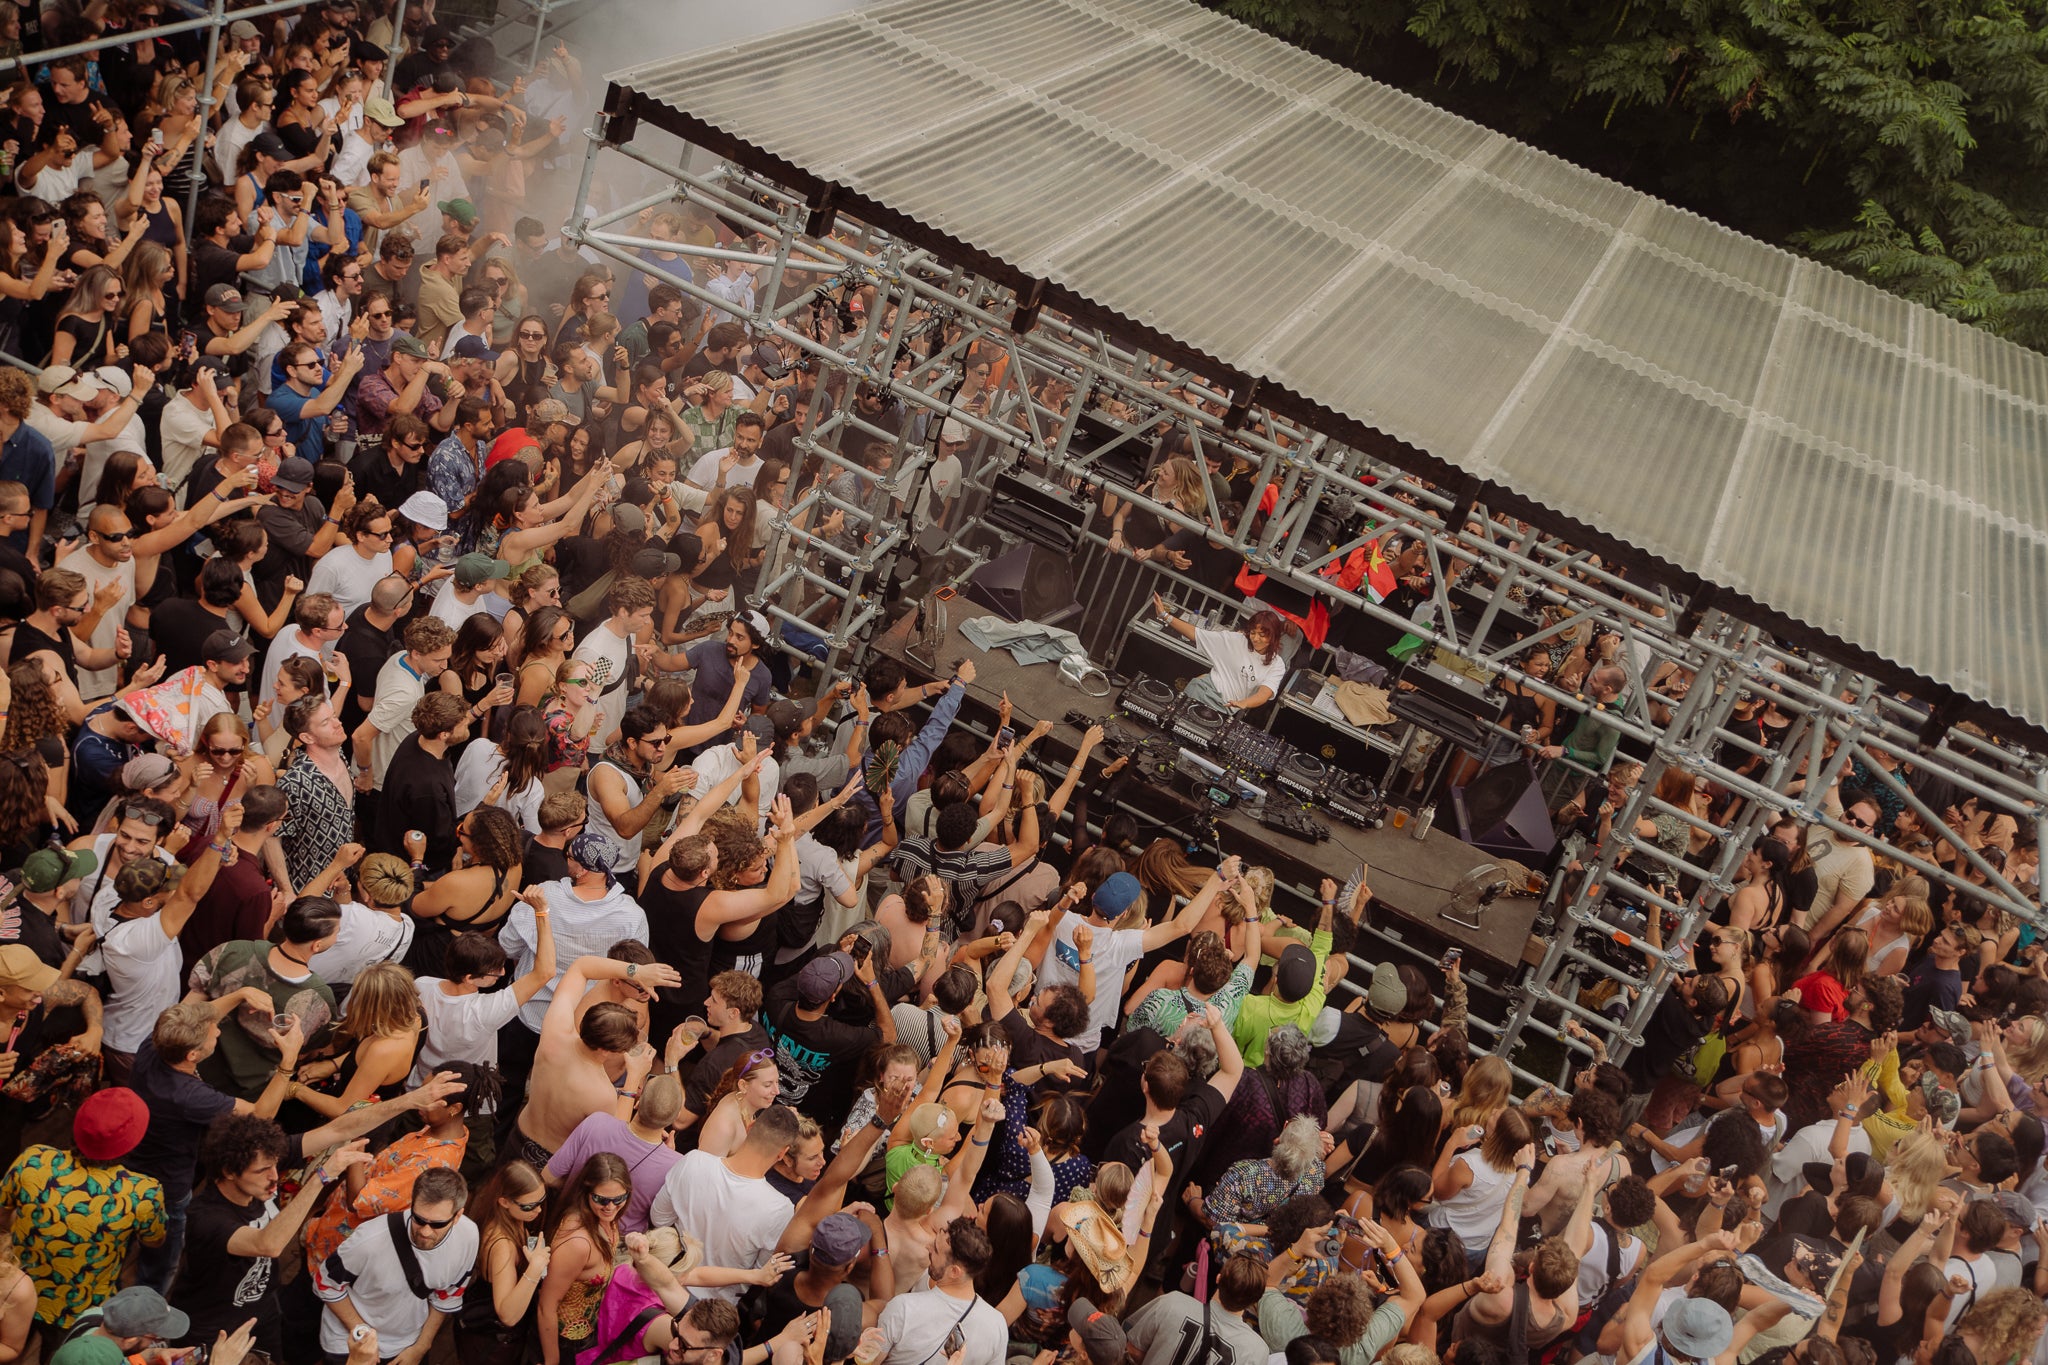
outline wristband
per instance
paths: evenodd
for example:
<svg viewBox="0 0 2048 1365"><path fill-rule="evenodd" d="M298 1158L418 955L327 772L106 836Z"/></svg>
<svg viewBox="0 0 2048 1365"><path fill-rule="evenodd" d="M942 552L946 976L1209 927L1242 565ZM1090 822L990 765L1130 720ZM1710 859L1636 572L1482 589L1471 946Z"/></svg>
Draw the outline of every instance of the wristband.
<svg viewBox="0 0 2048 1365"><path fill-rule="evenodd" d="M323 1169L318 1172L319 1180L322 1186L327 1186L333 1184L338 1177L329 1173Z"/></svg>
<svg viewBox="0 0 2048 1365"><path fill-rule="evenodd" d="M973 1146L984 1147L988 1146L990 1140L985 1139L979 1140L971 1140Z"/></svg>

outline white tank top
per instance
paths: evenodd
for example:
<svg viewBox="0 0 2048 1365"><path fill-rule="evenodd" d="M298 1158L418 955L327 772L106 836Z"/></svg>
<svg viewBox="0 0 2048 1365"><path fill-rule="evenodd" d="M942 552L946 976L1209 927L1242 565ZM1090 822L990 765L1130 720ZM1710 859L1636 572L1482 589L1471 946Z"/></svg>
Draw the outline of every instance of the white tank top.
<svg viewBox="0 0 2048 1365"><path fill-rule="evenodd" d="M641 848L642 835L637 833L629 839L618 833L605 814L593 790L587 797L587 812L588 830L605 836L618 850L618 860L610 871L622 876L636 866ZM606 759L593 761L589 774L594 775L599 767L608 767L622 779L628 807L639 805L643 795L640 783L633 774L617 763Z"/></svg>
<svg viewBox="0 0 2048 1365"><path fill-rule="evenodd" d="M1453 1161L1465 1165L1472 1178L1465 1189L1447 1199L1438 1199L1432 1204L1434 1225L1456 1232L1469 1250L1489 1243L1498 1225L1514 1171L1495 1171L1475 1146L1459 1154Z"/></svg>

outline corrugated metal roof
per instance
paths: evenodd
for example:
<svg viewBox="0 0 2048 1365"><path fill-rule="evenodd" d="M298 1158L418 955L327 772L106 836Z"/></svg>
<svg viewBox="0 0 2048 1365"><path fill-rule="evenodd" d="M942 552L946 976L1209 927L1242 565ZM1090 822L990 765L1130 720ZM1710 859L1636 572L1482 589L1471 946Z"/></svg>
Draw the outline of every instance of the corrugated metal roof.
<svg viewBox="0 0 2048 1365"><path fill-rule="evenodd" d="M2048 359L1683 212L1180 0L906 0L616 75L615 83L718 133L1112 315L1420 451L1843 642L2041 727L2048 716Z"/></svg>

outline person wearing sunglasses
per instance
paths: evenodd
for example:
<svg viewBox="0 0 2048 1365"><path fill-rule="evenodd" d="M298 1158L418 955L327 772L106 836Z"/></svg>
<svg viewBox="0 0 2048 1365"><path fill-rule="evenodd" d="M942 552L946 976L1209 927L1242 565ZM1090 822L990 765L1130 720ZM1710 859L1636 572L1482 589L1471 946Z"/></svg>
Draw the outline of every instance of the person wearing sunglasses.
<svg viewBox="0 0 2048 1365"><path fill-rule="evenodd" d="M495 1069L456 1059L442 1064L437 1070L454 1076L464 1088L434 1101L418 1112L423 1126L398 1138L373 1156L353 1199L334 1199L306 1225L305 1244L309 1261L326 1261L357 1229L374 1220L405 1211L417 1177L429 1169L460 1170L469 1138L467 1115L472 1105L491 1113L499 1097L499 1082Z"/></svg>
<svg viewBox="0 0 2048 1365"><path fill-rule="evenodd" d="M460 1305L463 1290L474 1269L480 1236L477 1226L462 1213L468 1197L468 1184L456 1170L437 1166L421 1172L413 1184L409 1210L400 1217L373 1218L351 1233L332 1256L311 1265L313 1291L324 1304L320 1327L320 1348L334 1358L345 1356L358 1329L374 1330L383 1359L426 1360L445 1319ZM410 1287L415 1275L427 1293L423 1298Z"/></svg>
<svg viewBox="0 0 2048 1365"><path fill-rule="evenodd" d="M97 697L112 694L120 681L119 663L129 657L134 645L125 626L126 614L136 600L133 529L125 512L115 505L96 506L88 522L87 543L59 561L57 566L83 575L101 615L87 642L91 649L79 651L77 682L82 697ZM86 654L94 655L96 662L88 662Z"/></svg>
<svg viewBox="0 0 2048 1365"><path fill-rule="evenodd" d="M1816 945L1870 896L1875 881L1876 867L1871 849L1847 836L1831 835L1833 848L1813 863L1818 885L1816 895L1808 910L1811 937ZM1876 799L1860 789L1844 785L1840 790L1839 802L1841 823L1868 837L1880 821L1881 811Z"/></svg>
<svg viewBox="0 0 2048 1365"><path fill-rule="evenodd" d="M528 1341L529 1310L549 1263L549 1254L539 1235L550 1190L537 1169L523 1161L515 1160L498 1167L484 1180L475 1200L481 1231L480 1252L475 1281L466 1293L465 1308L454 1327L458 1358L463 1361L520 1361ZM487 1295L490 1312L476 1312L468 1295Z"/></svg>

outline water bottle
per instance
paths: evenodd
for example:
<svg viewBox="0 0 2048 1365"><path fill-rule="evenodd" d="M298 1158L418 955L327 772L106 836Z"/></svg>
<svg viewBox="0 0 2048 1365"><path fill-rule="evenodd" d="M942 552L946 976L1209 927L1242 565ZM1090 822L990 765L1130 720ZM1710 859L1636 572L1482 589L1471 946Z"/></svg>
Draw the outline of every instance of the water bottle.
<svg viewBox="0 0 2048 1365"><path fill-rule="evenodd" d="M1418 841L1425 840L1433 826L1435 815L1434 805L1425 805L1411 823L1410 828L1411 837Z"/></svg>

